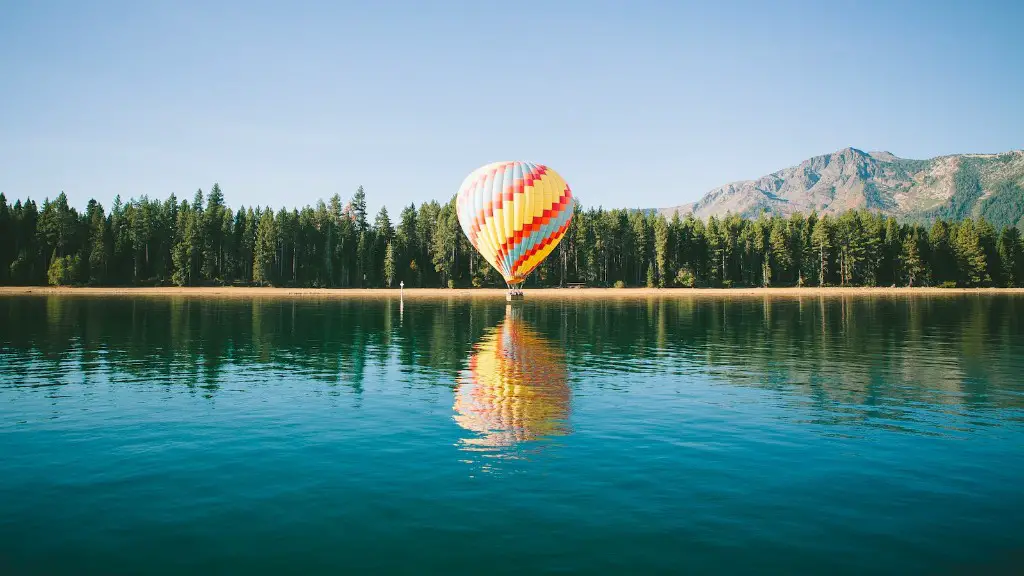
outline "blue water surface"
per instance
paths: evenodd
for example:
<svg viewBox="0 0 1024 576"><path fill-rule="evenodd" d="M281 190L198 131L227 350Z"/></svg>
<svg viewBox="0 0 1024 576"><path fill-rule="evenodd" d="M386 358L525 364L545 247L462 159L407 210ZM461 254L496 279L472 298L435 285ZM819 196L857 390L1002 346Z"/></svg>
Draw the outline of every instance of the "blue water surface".
<svg viewBox="0 0 1024 576"><path fill-rule="evenodd" d="M531 299L517 309L487 298L313 299L49 296L0 297L0 572L5 574L362 573L1014 573L1024 560L1024 298L1014 296L701 298Z"/></svg>

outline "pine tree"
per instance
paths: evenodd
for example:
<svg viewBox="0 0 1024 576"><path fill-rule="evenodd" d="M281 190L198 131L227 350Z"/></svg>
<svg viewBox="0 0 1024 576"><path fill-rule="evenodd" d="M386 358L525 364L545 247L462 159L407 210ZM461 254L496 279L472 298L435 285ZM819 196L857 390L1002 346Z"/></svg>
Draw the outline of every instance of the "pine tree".
<svg viewBox="0 0 1024 576"><path fill-rule="evenodd" d="M819 286L825 286L828 278L828 264L830 251L832 247L832 239L831 220L828 215L823 215L815 224L811 236L811 240L818 255L818 280Z"/></svg>
<svg viewBox="0 0 1024 576"><path fill-rule="evenodd" d="M777 217L772 220L771 230L769 234L769 239L772 267L778 280L782 281L787 275L791 264L788 237L786 223L781 217Z"/></svg>
<svg viewBox="0 0 1024 576"><path fill-rule="evenodd" d="M791 215L787 223L788 241L788 249L792 272L797 286L804 286L806 282L805 272L807 268L806 261L808 254L805 248L809 247L809 232L806 231L807 221L801 212L797 212Z"/></svg>
<svg viewBox="0 0 1024 576"><path fill-rule="evenodd" d="M456 261L459 227L453 199L451 202L446 203L440 210L437 217L437 226L431 242L431 257L435 270L439 273L442 284L454 288L454 274Z"/></svg>
<svg viewBox="0 0 1024 576"><path fill-rule="evenodd" d="M223 254L222 250L223 238L223 225L224 197L218 183L214 183L208 196L206 207L201 224L202 234L202 276L205 281L210 282L221 280L223 275Z"/></svg>
<svg viewBox="0 0 1024 576"><path fill-rule="evenodd" d="M989 222L982 217L975 220L975 230L978 237L978 242L985 259L986 265L984 277L987 277L989 282L1001 285L1003 272L998 249L998 236L995 230Z"/></svg>
<svg viewBox="0 0 1024 576"><path fill-rule="evenodd" d="M253 274L253 281L260 285L272 284L274 262L276 246L276 235L274 215L272 209L268 206L261 216L258 226L254 251Z"/></svg>
<svg viewBox="0 0 1024 576"><path fill-rule="evenodd" d="M88 256L90 283L101 284L106 281L107 271L108 250L106 241L107 237L107 223L101 204L95 203L87 211L89 227L89 240L90 250Z"/></svg>
<svg viewBox="0 0 1024 576"><path fill-rule="evenodd" d="M379 285L382 281L386 282L383 273L383 262L387 247L392 243L395 233L390 220L387 208L382 206L375 219L372 231L373 237L373 252L370 261L370 269L369 273L375 285Z"/></svg>
<svg viewBox="0 0 1024 576"><path fill-rule="evenodd" d="M668 265L669 233L669 227L664 217L659 215L655 220L654 225L654 245L657 282L658 287L664 287L666 284L666 278L668 275L667 263Z"/></svg>
<svg viewBox="0 0 1024 576"><path fill-rule="evenodd" d="M385 285L390 288L395 277L395 257L394 246L392 242L388 242L386 247L383 264L383 272Z"/></svg>
<svg viewBox="0 0 1024 576"><path fill-rule="evenodd" d="M1020 231L1014 227L1004 227L999 237L998 246L999 257L1002 268L1001 277L1003 286L1011 287L1024 285L1024 258L1022 240Z"/></svg>
<svg viewBox="0 0 1024 576"><path fill-rule="evenodd" d="M10 274L10 266L13 259L14 234L12 218L5 195L0 191L0 284L8 283Z"/></svg>
<svg viewBox="0 0 1024 576"><path fill-rule="evenodd" d="M936 220L931 227L929 234L932 276L934 282L940 286L949 283L955 284L957 277L957 265L953 253L950 224L943 220Z"/></svg>
<svg viewBox="0 0 1024 576"><path fill-rule="evenodd" d="M900 256L901 252L904 248L904 242L901 238L898 224L895 218L889 216L886 220L884 232L883 249L883 264L880 268L887 274L886 279L891 281L892 285L896 285L901 275L901 268Z"/></svg>
<svg viewBox="0 0 1024 576"><path fill-rule="evenodd" d="M916 234L911 234L906 236L902 243L901 252L902 267L906 275L908 286L912 287L919 284L924 275L925 270L919 247L919 239Z"/></svg>
<svg viewBox="0 0 1024 576"><path fill-rule="evenodd" d="M240 261L244 264L245 268L244 280L248 283L254 281L254 270L253 266L255 255L255 246L256 242L258 225L261 220L262 214L254 209L250 206L246 211L245 226L242 235L240 250Z"/></svg>
<svg viewBox="0 0 1024 576"><path fill-rule="evenodd" d="M717 278L720 285L724 284L726 279L726 259L728 255L728 243L727 235L720 220L716 216L711 216L708 220L706 239L708 243L709 255L714 264Z"/></svg>
<svg viewBox="0 0 1024 576"><path fill-rule="evenodd" d="M189 285L191 280L191 267L190 248L188 239L189 223L193 217L187 200L183 200L177 214L175 230L175 243L172 249L172 282L179 286Z"/></svg>
<svg viewBox="0 0 1024 576"><path fill-rule="evenodd" d="M980 286L990 281L987 271L987 265L985 255L973 220L969 218L964 220L954 227L952 237L952 243L957 266L960 272L960 284L967 286Z"/></svg>
<svg viewBox="0 0 1024 576"><path fill-rule="evenodd" d="M366 213L366 202L364 188L360 185L351 200L351 210L355 224L356 232L361 234L367 231L368 227Z"/></svg>
<svg viewBox="0 0 1024 576"><path fill-rule="evenodd" d="M753 251L757 256L760 266L759 272L761 284L764 288L770 286L772 278L770 240L771 222L762 214L752 225L751 238L753 246Z"/></svg>
<svg viewBox="0 0 1024 576"><path fill-rule="evenodd" d="M236 251L233 228L234 222L234 216L230 207L225 207L222 211L221 226L219 232L219 249L218 253L220 262L220 277L224 282L229 283L233 281L236 275Z"/></svg>
<svg viewBox="0 0 1024 576"><path fill-rule="evenodd" d="M411 269L412 264L419 253L418 240L416 231L417 225L416 219L417 215L415 204L411 204L402 210L399 223L396 231L397 253L396 262L398 279L412 285L414 278L414 273Z"/></svg>

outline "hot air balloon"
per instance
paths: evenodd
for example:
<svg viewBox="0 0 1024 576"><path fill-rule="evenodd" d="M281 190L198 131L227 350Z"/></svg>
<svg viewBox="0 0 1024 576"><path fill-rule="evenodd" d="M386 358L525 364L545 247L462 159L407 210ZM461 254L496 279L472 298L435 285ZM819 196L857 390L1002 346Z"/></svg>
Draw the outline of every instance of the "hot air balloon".
<svg viewBox="0 0 1024 576"><path fill-rule="evenodd" d="M564 354L560 347L539 335L521 320L518 308L507 307L506 319L477 343L469 360L469 366L459 378L455 392L454 419L461 427L479 435L461 443L469 449L508 448L519 442L567 434L570 405L570 392Z"/></svg>
<svg viewBox="0 0 1024 576"><path fill-rule="evenodd" d="M510 288L517 289L531 272L552 252L567 231L573 211L572 195L569 187L559 174L547 166L529 162L505 161L487 164L470 173L462 183L457 196L457 211L460 224L470 243L502 276Z"/></svg>

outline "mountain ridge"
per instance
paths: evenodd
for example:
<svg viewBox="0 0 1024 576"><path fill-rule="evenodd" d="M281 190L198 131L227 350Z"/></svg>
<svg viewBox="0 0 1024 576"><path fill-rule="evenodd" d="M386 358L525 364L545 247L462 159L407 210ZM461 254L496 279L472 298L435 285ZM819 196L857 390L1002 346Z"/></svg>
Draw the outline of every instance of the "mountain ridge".
<svg viewBox="0 0 1024 576"><path fill-rule="evenodd" d="M796 165L781 169L753 180L739 180L716 187L694 202L658 209L666 217L691 214L699 218L720 217L731 213L753 218L762 213L788 215L795 212L833 214L852 209L877 210L904 220L926 223L940 217L947 218L984 217L997 226L1014 225L1024 228L1024 148L998 153L973 153L944 155L925 160L901 158L888 151L867 152L852 146L830 153L811 157Z"/></svg>

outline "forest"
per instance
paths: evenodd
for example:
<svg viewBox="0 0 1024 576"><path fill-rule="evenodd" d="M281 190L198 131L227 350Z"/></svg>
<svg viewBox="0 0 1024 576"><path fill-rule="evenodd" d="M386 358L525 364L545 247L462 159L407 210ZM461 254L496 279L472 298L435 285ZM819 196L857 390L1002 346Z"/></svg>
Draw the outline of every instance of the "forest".
<svg viewBox="0 0 1024 576"><path fill-rule="evenodd" d="M384 207L370 219L362 186L346 202L338 195L301 208L228 207L218 183L206 193L199 189L191 200L171 196L162 201L144 196L124 202L117 196L108 210L92 199L82 213L69 205L63 192L51 201L16 200L12 206L0 192L0 285L197 286L246 285L340 288L419 287L504 287L502 278L469 244L459 225L454 200L406 205L395 218ZM666 218L649 210L583 208L577 200L568 232L553 253L527 278L526 287L583 285L598 287L916 286L965 287L1024 286L1024 241L1017 227L995 228L983 218L937 219L930 223L906 223L877 212L856 209L838 215L796 214L786 217L764 214L751 220L732 215L701 220L691 216Z"/></svg>

